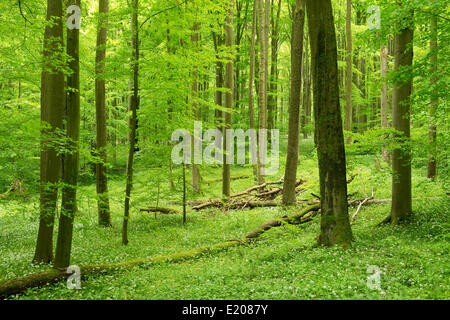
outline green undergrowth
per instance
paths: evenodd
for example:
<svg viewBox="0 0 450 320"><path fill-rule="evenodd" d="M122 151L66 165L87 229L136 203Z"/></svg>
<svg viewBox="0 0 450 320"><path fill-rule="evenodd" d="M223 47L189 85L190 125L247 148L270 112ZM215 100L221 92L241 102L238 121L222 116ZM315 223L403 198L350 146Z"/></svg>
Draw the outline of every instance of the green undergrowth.
<svg viewBox="0 0 450 320"><path fill-rule="evenodd" d="M178 263L147 264L127 270L92 276L82 280L82 290L69 290L64 283L33 289L11 299L450 299L449 222L450 202L440 182L426 179L424 169L413 168L413 216L408 225L397 227L375 226L389 214L390 203L366 206L361 209L353 226L354 243L351 249L314 247L319 229L319 217L309 224L296 226L288 225L272 229L250 244L209 252L198 257ZM157 205L178 207L181 200L181 184L176 183L176 190L171 192L164 174L157 170L137 169L129 232L130 244L124 248L121 243L124 179L119 176L110 179L110 191L113 227L106 229L97 226L95 185L86 185L79 188L79 213L75 220L72 259L72 265L105 264L176 253L244 237L248 233L270 219L289 215L301 209L301 205L290 208L268 208L236 210L225 212L215 209L198 212L188 211L188 223L183 225L181 215L157 215L139 212L140 208ZM33 266L30 262L33 256L38 224L38 197L34 195L27 198L9 198L0 201L0 281L44 270L47 266ZM387 165L375 166L374 158L368 155L360 155L349 158L349 174L359 173L348 188L352 199L371 197L372 191L376 199L390 198L391 171ZM300 157L298 176L307 181L298 199L313 199L311 192L319 194L316 164L311 141L307 141ZM189 200L205 200L220 197L221 181L203 185L203 194L195 197L189 193ZM367 284L371 265L381 270L380 290L369 288ZM242 191L255 184L252 177L232 181L232 192ZM220 168L206 168L202 169L204 181L220 178ZM251 175L251 168L243 166L232 168L232 176ZM266 180L279 180L282 171ZM354 207L349 209L350 215L357 211Z"/></svg>

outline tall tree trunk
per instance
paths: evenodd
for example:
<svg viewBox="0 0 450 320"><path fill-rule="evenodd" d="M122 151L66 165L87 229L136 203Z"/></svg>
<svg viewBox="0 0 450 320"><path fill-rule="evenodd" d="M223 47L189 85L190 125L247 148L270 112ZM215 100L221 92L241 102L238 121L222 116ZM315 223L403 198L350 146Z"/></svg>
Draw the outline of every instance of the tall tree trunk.
<svg viewBox="0 0 450 320"><path fill-rule="evenodd" d="M124 216L122 232L122 243L127 246L128 242L128 225L131 193L133 186L133 169L135 149L137 124L137 113L139 101L139 26L138 22L139 12L139 0L133 0L132 17L132 37L131 44L133 49L132 58L133 60L131 66L132 90L132 94L129 100L129 111L131 111L131 117L129 120L129 152L127 162L127 178L126 187Z"/></svg>
<svg viewBox="0 0 450 320"><path fill-rule="evenodd" d="M277 82L278 66L278 57L279 35L279 24L281 9L281 0L279 0L277 8L277 12L276 17L273 13L273 10L271 10L271 23L272 27L271 48L271 65L270 72L267 108L268 108L268 117L267 126L269 134L269 143L271 139L270 131L275 128L275 122L277 110L277 90L278 86ZM272 0L272 9L275 4L273 0Z"/></svg>
<svg viewBox="0 0 450 320"><path fill-rule="evenodd" d="M239 109L239 103L244 91L243 91L238 87L244 83L241 79L241 43L246 27L247 16L249 5L249 1L238 0L236 3L236 31L235 46L236 50L235 59L235 65L234 69L235 75L235 90L234 99L235 107ZM245 8L243 11L243 4L245 1Z"/></svg>
<svg viewBox="0 0 450 320"><path fill-rule="evenodd" d="M308 130L306 130L306 126L310 124L311 122L311 75L309 55L309 40L308 33L305 33L305 46L304 50L305 54L304 61L304 71L303 76L304 80L303 91L303 107L304 119L303 132L303 136L306 140L308 137Z"/></svg>
<svg viewBox="0 0 450 320"><path fill-rule="evenodd" d="M437 56L438 52L437 43L438 42L437 17L433 15L432 18L430 32L431 30L431 37L430 46L431 56L430 60L431 68L431 84L432 88L431 95L431 100L429 112L429 129L428 140L431 150L428 157L427 177L432 179L436 178L437 172L437 147L436 145L437 131L435 115L438 104L438 97L437 82L438 80L436 72L437 72Z"/></svg>
<svg viewBox="0 0 450 320"><path fill-rule="evenodd" d="M352 14L351 0L347 0L347 13L346 30L347 44L346 67L346 97L345 120L345 130L351 133L352 129L352 85L353 81L352 58L352 19L351 12ZM349 144L352 142L352 138L350 135L347 139L346 143Z"/></svg>
<svg viewBox="0 0 450 320"><path fill-rule="evenodd" d="M299 143L299 130L300 102L302 82L302 75L301 73L302 67L305 12L305 5L304 0L297 0L295 10L293 14L293 22L291 43L291 87L289 115L288 149L284 179L283 194L283 205L293 205L296 200L296 176L298 163Z"/></svg>
<svg viewBox="0 0 450 320"><path fill-rule="evenodd" d="M223 149L224 149L223 156L223 176L222 193L224 198L229 197L231 193L230 184L230 174L231 164L227 160L227 145L228 141L227 137L226 130L232 128L232 112L225 112L224 138ZM233 57L226 62L225 81L225 87L230 91L225 94L225 107L229 109L233 109L234 85L234 66ZM234 0L231 0L227 5L227 16L225 22L225 43L227 48L232 52L234 43L233 21L234 19L234 8L235 4Z"/></svg>
<svg viewBox="0 0 450 320"><path fill-rule="evenodd" d="M77 208L77 183L79 167L79 150L80 128L80 79L79 56L79 29L71 29L67 28L67 55L73 59L69 63L69 67L73 73L67 77L67 84L68 90L66 96L66 125L67 137L69 140L69 152L64 153L64 168L63 177L64 185L62 189L62 198L61 213L59 221L58 235L55 254L54 266L57 268L67 268L70 264L71 251L72 245L73 223ZM68 5L75 5L80 7L80 0L70 0Z"/></svg>
<svg viewBox="0 0 450 320"><path fill-rule="evenodd" d="M253 88L255 76L255 64L256 60L255 53L255 39L256 35L257 13L258 6L257 1L259 0L254 0L253 8L252 27L251 39L250 58L250 63L249 86L249 91L248 95L249 99L249 121L250 129L253 130L255 129L255 125L254 96ZM253 166L253 171L256 182L258 177L257 172L257 166ZM256 159L253 157L257 155L253 154L251 159ZM254 151L254 147L249 150Z"/></svg>
<svg viewBox="0 0 450 320"><path fill-rule="evenodd" d="M42 129L40 171L40 221L36 247L33 262L38 263L50 263L53 258L53 232L55 212L57 207L58 188L56 184L59 182L61 173L61 157L55 147L51 146L52 139L51 135L55 134L55 131L63 127L64 104L65 100L64 85L64 73L55 66L51 64L51 61L58 61L63 53L62 0L47 0L47 21L53 20L53 24L48 24L45 29L43 50L44 62L44 67L41 76L41 124L49 124L49 129Z"/></svg>
<svg viewBox="0 0 450 320"><path fill-rule="evenodd" d="M194 117L194 121L201 121L201 111L199 103L198 105L199 92L198 66L194 66L193 77L193 82L191 85L191 90L192 104ZM200 193L201 189L201 177L199 168L197 164L193 160L192 167L192 188L194 193ZM196 50L198 50L199 32L198 34L199 26L198 22L194 22L193 33L191 39L192 43ZM195 133L192 137L192 144L193 146L199 143L198 138Z"/></svg>
<svg viewBox="0 0 450 320"><path fill-rule="evenodd" d="M95 84L96 106L97 142L96 148L98 153L99 161L96 165L96 177L98 204L98 211L99 225L106 227L111 227L111 218L109 202L107 179L107 170L106 166L107 160L107 120L105 78L105 66L108 20L108 11L109 9L108 0L99 0L99 12L100 16L99 21L97 37L96 62L96 79Z"/></svg>
<svg viewBox="0 0 450 320"><path fill-rule="evenodd" d="M321 232L317 244L329 246L336 244L351 246L352 235L348 215L346 171L346 160L339 95L336 37L331 0L307 0L307 10L310 38L314 91L315 139L318 157L321 195Z"/></svg>
<svg viewBox="0 0 450 320"><path fill-rule="evenodd" d="M221 90L224 85L223 69L223 64L220 60L219 52L219 48L222 44L222 36L215 33L213 33L213 37L214 45L216 53L216 87L215 100L215 104L219 106L223 106L223 94ZM215 120L216 128L221 129L222 127L223 118L222 111L218 109L215 109ZM215 146L220 148L220 143Z"/></svg>
<svg viewBox="0 0 450 320"><path fill-rule="evenodd" d="M394 150L392 156L392 182L392 205L390 215L385 222L389 221L393 224L397 224L402 220L412 214L411 166L411 151L409 146L410 130L410 99L412 91L412 79L407 79L396 83L393 88L392 119L393 128L402 134L395 135L398 144ZM394 36L394 43L395 71L397 72L404 67L412 67L413 55L412 43L414 34L414 30L412 26L405 26ZM414 17L412 12L407 21L413 21Z"/></svg>
<svg viewBox="0 0 450 320"><path fill-rule="evenodd" d="M367 111L368 107L367 100L367 94L366 79L367 75L366 68L366 60L364 56L363 57L364 52L361 52L360 65L360 69L361 75L359 84L360 84L361 97L363 102L360 106L359 119L358 123L359 121L360 132L364 132L367 131L367 122L368 118Z"/></svg>
<svg viewBox="0 0 450 320"><path fill-rule="evenodd" d="M265 156L266 150L263 150L262 146L262 142L267 139L265 132L267 125L267 107L268 97L267 93L268 85L267 87L268 65L268 36L270 13L270 0L266 0L265 9L264 6L263 0L258 0L258 22L259 20L258 30L260 45L259 81L259 128L260 130L258 138L258 183L263 185L264 181L264 176Z"/></svg>
<svg viewBox="0 0 450 320"><path fill-rule="evenodd" d="M388 51L386 46L382 46L380 54L381 58L381 76L382 80L381 99L381 129L385 129L389 127L388 118L388 90L386 78L388 71ZM389 162L390 160L390 156L388 150L384 147L382 151L382 160Z"/></svg>

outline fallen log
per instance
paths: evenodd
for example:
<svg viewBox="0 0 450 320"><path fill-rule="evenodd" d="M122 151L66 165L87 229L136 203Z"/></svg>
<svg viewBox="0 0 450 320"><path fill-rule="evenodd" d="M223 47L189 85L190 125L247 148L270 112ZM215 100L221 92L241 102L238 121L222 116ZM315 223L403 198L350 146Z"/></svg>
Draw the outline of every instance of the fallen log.
<svg viewBox="0 0 450 320"><path fill-rule="evenodd" d="M254 209L252 208L270 207L274 207L281 206L281 203L274 201L238 201L240 202L236 202L225 205L223 208L227 210L240 209L249 208Z"/></svg>
<svg viewBox="0 0 450 320"><path fill-rule="evenodd" d="M267 222L262 225L255 230L250 233L245 237L248 239L253 239L257 238L265 232L272 228L281 226L283 223L296 224L300 224L308 222L312 220L315 215L307 215L312 212L316 212L316 216L320 208L320 204L316 204L308 207L293 215L279 219L275 219Z"/></svg>
<svg viewBox="0 0 450 320"><path fill-rule="evenodd" d="M177 209L164 207L149 207L151 208L144 209L140 209L141 212L149 212L165 214L178 214L183 212Z"/></svg>
<svg viewBox="0 0 450 320"><path fill-rule="evenodd" d="M273 220L266 223L246 235L244 239L240 239L232 240L210 246L168 255L149 258L139 259L121 263L92 265L80 266L80 272L82 277L105 272L112 272L118 270L127 269L150 263L171 262L177 262L197 257L202 254L207 252L244 244L248 241L255 239L271 228L281 226L283 222L295 224L306 223L312 220L313 216L309 214L313 211L319 210L320 205L315 205L306 208L288 217ZM38 273L32 274L17 278L6 280L0 282L0 297L4 297L25 292L26 290L51 284L66 280L70 275L65 270L55 269L52 269Z"/></svg>

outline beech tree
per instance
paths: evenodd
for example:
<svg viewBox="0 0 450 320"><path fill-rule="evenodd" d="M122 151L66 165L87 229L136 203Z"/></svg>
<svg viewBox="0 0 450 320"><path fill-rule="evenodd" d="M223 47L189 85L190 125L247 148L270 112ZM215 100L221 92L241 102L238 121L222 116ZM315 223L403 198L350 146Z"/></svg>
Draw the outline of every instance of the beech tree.
<svg viewBox="0 0 450 320"><path fill-rule="evenodd" d="M437 60L438 50L437 46L438 38L438 29L437 31L438 24L438 20L436 16L431 16L431 25L430 30L431 34L430 49L430 53L431 55L430 60L432 77L431 82L432 89L431 94L429 113L429 129L428 140L431 151L429 153L428 160L427 173L427 177L431 179L436 178L437 172L437 161L436 156L437 152L437 148L436 146L437 140L436 111L438 104L439 99L438 96L438 91L437 87L438 77L436 74L438 66L437 65Z"/></svg>
<svg viewBox="0 0 450 320"><path fill-rule="evenodd" d="M41 141L40 176L40 219L39 228L35 252L33 262L38 263L50 263L53 259L53 237L54 219L57 205L58 191L58 183L60 182L61 170L61 157L55 140L63 126L64 104L65 97L64 88L64 75L62 69L56 65L60 58L63 52L63 41L62 0L47 0L47 23L44 34L43 57L44 61L41 77L41 123L43 127Z"/></svg>
<svg viewBox="0 0 450 320"><path fill-rule="evenodd" d="M66 107L66 129L68 141L68 152L64 153L63 172L63 180L61 214L59 220L58 235L55 254L54 266L58 268L64 268L69 266L70 262L72 243L73 225L75 216L77 209L77 185L79 166L80 114L80 88L79 45L79 30L78 28L67 25L67 53L71 60L68 65L72 72L67 78ZM70 0L68 4L68 8L73 8L72 6L80 7L80 0Z"/></svg>
<svg viewBox="0 0 450 320"><path fill-rule="evenodd" d="M347 7L346 30L347 45L346 58L346 96L345 119L345 130L351 133L352 129L352 112L353 108L352 103L353 103L352 98L353 75L352 60L352 4L351 0L347 0ZM352 142L352 139L350 135L347 141L347 145Z"/></svg>
<svg viewBox="0 0 450 320"><path fill-rule="evenodd" d="M129 149L127 163L127 181L126 185L124 217L122 231L122 243L127 246L128 242L128 225L130 206L130 201L133 184L133 169L136 139L137 121L137 113L139 102L139 18L139 0L133 0L132 7L132 27L131 25L132 37L131 42L133 53L132 52L131 74L132 92L129 98L129 109L131 112L131 117L129 120Z"/></svg>
<svg viewBox="0 0 450 320"><path fill-rule="evenodd" d="M388 119L389 106L388 103L388 89L386 77L388 72L388 51L386 46L382 46L380 54L381 60L381 76L382 80L381 99L381 129L385 129L389 126ZM390 161L389 151L384 147L382 151L382 157L384 161Z"/></svg>
<svg viewBox="0 0 450 320"><path fill-rule="evenodd" d="M95 74L96 74L95 87L96 117L97 144L96 146L98 158L96 165L97 197L98 197L98 209L99 225L106 227L111 227L111 216L109 203L107 169L106 165L107 161L107 154L106 150L107 144L107 118L106 95L105 67L108 22L109 0L99 0L99 20L97 34L96 63Z"/></svg>
<svg viewBox="0 0 450 320"><path fill-rule="evenodd" d="M310 37L314 94L315 143L317 148L320 182L321 216L321 232L318 240L318 244L329 246L337 244L347 246L351 245L352 237L348 214L346 170L346 160L339 95L337 57L337 45L331 0L307 0L307 14Z"/></svg>
<svg viewBox="0 0 450 320"><path fill-rule="evenodd" d="M226 129L231 129L232 125L232 112L224 112L224 132L223 139L224 137L223 150L223 168L222 177L223 181L222 186L222 193L225 198L229 197L231 193L230 187L231 173L231 165L227 160L227 143L228 138L226 133ZM233 110L234 84L234 65L233 58L229 58L225 66L225 87L229 90L225 95L225 107L229 110ZM225 46L229 49L231 54L233 54L232 48L234 44L233 20L235 2L232 0L226 6L227 13L225 23Z"/></svg>
<svg viewBox="0 0 450 320"><path fill-rule="evenodd" d="M283 190L283 205L290 205L294 204L296 199L296 177L298 162L299 144L300 96L301 98L302 78L303 47L305 12L305 5L304 0L297 0L293 15L293 21L291 43L291 88L289 114L288 152L287 153L285 174Z"/></svg>
<svg viewBox="0 0 450 320"><path fill-rule="evenodd" d="M393 224L397 224L412 214L411 163L410 130L410 113L412 86L412 78L408 75L405 79L397 80L393 89L392 114L392 123L393 127L397 132L395 136L397 144L392 154L392 202L391 213L384 222L390 222ZM395 72L407 70L412 67L413 59L413 52L412 43L414 36L414 28L411 24L414 18L413 13L408 7L405 14L407 19L397 22L397 26L398 30L394 37L394 46Z"/></svg>
<svg viewBox="0 0 450 320"><path fill-rule="evenodd" d="M258 118L259 122L258 126L260 130L258 138L259 137L257 161L258 175L258 183L260 184L264 183L265 150L261 146L261 141L267 139L266 135L261 135L267 127L267 114L268 92L268 49L270 9L270 0L266 0L264 5L263 0L258 0L258 33L260 48L259 71L259 114Z"/></svg>

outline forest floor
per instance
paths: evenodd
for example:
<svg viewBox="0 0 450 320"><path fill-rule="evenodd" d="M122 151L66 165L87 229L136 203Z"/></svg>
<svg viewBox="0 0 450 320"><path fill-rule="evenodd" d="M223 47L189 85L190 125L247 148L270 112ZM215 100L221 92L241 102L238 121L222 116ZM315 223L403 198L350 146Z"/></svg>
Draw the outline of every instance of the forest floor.
<svg viewBox="0 0 450 320"><path fill-rule="evenodd" d="M353 226L354 242L351 249L313 247L319 228L320 217L305 225L287 225L272 229L250 244L207 253L197 258L178 263L147 264L131 269L93 276L83 281L81 290L69 290L64 283L33 289L11 299L279 299L450 299L450 223L449 219L450 201L443 189L441 181L428 181L425 168L413 168L413 204L414 216L407 225L398 227L376 225L389 214L390 202L362 207ZM106 229L97 226L95 184L83 182L79 194L79 214L75 221L72 257L72 265L122 262L134 259L164 255L211 245L244 236L266 221L291 214L301 209L301 205L286 209L282 207L237 210L224 212L214 208L198 212L188 210L188 223L183 226L181 215L157 215L139 212L139 209L157 205L180 207L173 204L182 200L181 183L177 183L176 192L170 192L164 175L151 170L139 169L136 174L129 231L130 244L126 247L121 245L121 232L123 212L124 176L119 174L110 178L110 192L113 227ZM37 233L39 204L37 194L24 197L14 197L0 200L0 281L44 270L49 267L31 265ZM349 174L359 173L349 187L350 199L363 199L370 196L373 190L376 199L390 198L391 176L389 166L383 164L375 169L375 158L370 155L354 155L349 157ZM318 172L311 140L302 142L298 177L308 181L303 187L307 189L299 198L314 199L310 192L319 193ZM204 193L196 198L205 200L219 198L221 191L220 175L220 168L202 168ZM367 284L371 265L382 271L380 279L381 290L370 289ZM242 191L255 184L252 178L232 181L232 192ZM251 175L251 167L232 167L232 176ZM282 175L281 170L277 177L268 177L267 180L278 180ZM349 207L350 215L356 211L356 207Z"/></svg>

